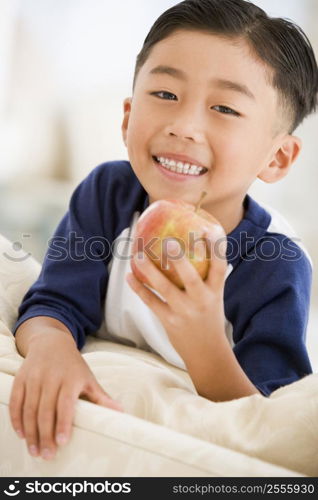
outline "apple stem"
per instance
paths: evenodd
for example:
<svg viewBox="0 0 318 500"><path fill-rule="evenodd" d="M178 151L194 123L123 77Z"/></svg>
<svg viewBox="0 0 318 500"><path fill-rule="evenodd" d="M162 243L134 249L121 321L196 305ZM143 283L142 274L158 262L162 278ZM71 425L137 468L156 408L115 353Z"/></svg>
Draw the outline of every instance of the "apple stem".
<svg viewBox="0 0 318 500"><path fill-rule="evenodd" d="M203 200L207 194L206 190L205 192L204 190L201 194L200 198L198 202L195 207L195 212L197 212L200 208Z"/></svg>

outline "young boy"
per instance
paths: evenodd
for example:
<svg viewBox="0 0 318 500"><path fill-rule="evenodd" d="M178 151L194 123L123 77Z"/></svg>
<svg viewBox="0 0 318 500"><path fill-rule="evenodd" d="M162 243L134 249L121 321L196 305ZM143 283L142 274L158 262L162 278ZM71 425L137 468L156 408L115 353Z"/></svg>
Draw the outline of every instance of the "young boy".
<svg viewBox="0 0 318 500"><path fill-rule="evenodd" d="M122 130L130 161L109 162L94 169L73 194L68 212L61 222L46 256L41 274L24 298L15 330L17 348L26 359L15 379L10 405L12 423L19 436L25 437L31 455L52 458L58 445L68 441L76 399L81 395L94 402L118 410L123 410L101 388L79 352L87 334L95 333L101 325L105 310L106 338L156 352L172 363L188 371L199 394L213 401L224 401L259 393L265 395L312 372L304 343L310 298L311 266L305 252L293 240L288 227L281 219L265 210L246 193L256 177L268 183L276 182L286 176L301 150L301 141L292 133L306 116L316 109L318 84L317 64L310 44L300 28L283 19L271 19L259 8L243 0L186 0L168 10L154 24L137 59L132 98L125 99ZM201 206L216 217L227 235L226 258L214 256L207 280L203 281L185 257L174 259L178 247L172 242L168 250L170 261L182 279L185 289L180 290L147 259L136 258L136 264L148 278L153 287L146 288L130 271L131 235L138 217L155 199L176 198L195 204L203 190L208 193ZM224 234L217 230L206 237L213 243ZM113 246L124 241L123 249Z"/></svg>

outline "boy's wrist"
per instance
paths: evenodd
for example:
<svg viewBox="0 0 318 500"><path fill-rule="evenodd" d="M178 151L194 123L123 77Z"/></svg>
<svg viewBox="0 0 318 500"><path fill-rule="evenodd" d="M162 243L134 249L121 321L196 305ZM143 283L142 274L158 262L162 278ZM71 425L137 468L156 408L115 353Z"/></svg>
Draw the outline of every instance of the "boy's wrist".
<svg viewBox="0 0 318 500"><path fill-rule="evenodd" d="M31 348L39 345L39 341L43 339L52 341L56 340L57 345L64 341L69 343L69 345L77 349L75 341L71 333L65 325L59 321L49 317L41 317L43 316L31 318L20 325L16 332L16 342L17 348L20 354L25 357Z"/></svg>
<svg viewBox="0 0 318 500"><path fill-rule="evenodd" d="M240 366L236 359L232 349L224 332L222 338L218 337L216 342L212 342L199 352L193 353L185 363L189 374L199 395L213 401L225 401L250 395L260 393L246 375Z"/></svg>

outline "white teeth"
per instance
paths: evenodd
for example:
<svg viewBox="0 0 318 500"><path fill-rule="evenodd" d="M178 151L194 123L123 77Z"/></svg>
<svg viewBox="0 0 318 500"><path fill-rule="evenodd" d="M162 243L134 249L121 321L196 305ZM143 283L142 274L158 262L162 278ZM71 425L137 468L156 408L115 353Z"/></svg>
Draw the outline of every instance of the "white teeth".
<svg viewBox="0 0 318 500"><path fill-rule="evenodd" d="M189 173L191 174L195 174L198 167L197 167L193 165L190 167Z"/></svg>
<svg viewBox="0 0 318 500"><path fill-rule="evenodd" d="M183 171L183 166L182 162L178 162L177 165L177 171L178 173L182 173Z"/></svg>
<svg viewBox="0 0 318 500"><path fill-rule="evenodd" d="M160 163L163 166L169 170L179 173L191 175L199 175L204 168L189 164L190 163L184 163L180 161L176 162L175 160L170 160L166 158L162 157L157 158L157 159Z"/></svg>

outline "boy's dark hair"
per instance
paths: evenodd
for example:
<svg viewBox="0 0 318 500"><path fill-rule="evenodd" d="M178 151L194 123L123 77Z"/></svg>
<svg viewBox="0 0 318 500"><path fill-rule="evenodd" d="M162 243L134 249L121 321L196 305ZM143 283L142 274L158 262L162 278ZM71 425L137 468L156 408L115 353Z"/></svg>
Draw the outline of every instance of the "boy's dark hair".
<svg viewBox="0 0 318 500"><path fill-rule="evenodd" d="M156 20L145 40L141 51L137 57L133 85L133 89L140 69L147 59L153 46L177 30L188 30L206 32L230 38L246 40L253 51L272 70L270 78L271 85L277 89L279 95L284 117L289 133L293 132L306 116L315 111L317 107L318 79L318 71L316 59L310 42L302 29L290 20L282 18L271 18L260 8L245 0L184 0L166 11Z"/></svg>

